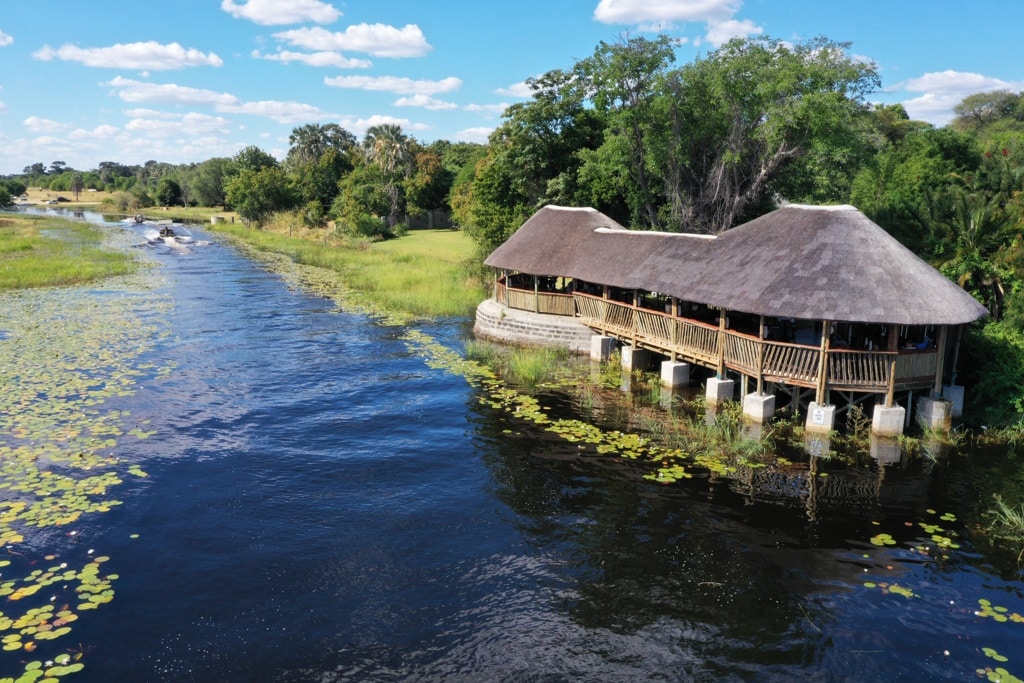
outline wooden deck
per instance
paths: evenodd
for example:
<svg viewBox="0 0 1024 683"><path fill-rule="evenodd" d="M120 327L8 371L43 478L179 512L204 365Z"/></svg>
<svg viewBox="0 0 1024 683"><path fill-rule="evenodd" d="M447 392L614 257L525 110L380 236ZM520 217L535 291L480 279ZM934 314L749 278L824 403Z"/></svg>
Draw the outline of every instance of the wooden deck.
<svg viewBox="0 0 1024 683"><path fill-rule="evenodd" d="M896 351L833 349L763 339L695 320L675 316L599 297L577 293L573 297L579 321L599 333L615 337L634 346L714 369L729 369L756 380L815 389L823 376L826 390L878 393L931 387L939 361L936 349Z"/></svg>

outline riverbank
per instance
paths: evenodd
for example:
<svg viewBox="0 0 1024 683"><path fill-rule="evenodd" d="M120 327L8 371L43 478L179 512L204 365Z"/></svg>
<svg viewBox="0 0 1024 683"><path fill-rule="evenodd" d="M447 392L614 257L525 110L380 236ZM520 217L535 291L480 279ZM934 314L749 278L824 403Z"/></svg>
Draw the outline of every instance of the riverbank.
<svg viewBox="0 0 1024 683"><path fill-rule="evenodd" d="M473 274L470 261L474 244L461 232L449 230L415 230L401 237L382 242L336 240L325 232L297 231L291 236L282 231L249 229L238 223L209 225L210 230L245 248L250 255L266 260L275 256L287 259L296 265L320 269L320 274L308 270L302 276L306 284L319 293L354 304L377 315L399 320L469 317L477 304L487 296L484 287ZM329 282L324 279L325 272L335 277ZM277 258L279 270L283 264Z"/></svg>

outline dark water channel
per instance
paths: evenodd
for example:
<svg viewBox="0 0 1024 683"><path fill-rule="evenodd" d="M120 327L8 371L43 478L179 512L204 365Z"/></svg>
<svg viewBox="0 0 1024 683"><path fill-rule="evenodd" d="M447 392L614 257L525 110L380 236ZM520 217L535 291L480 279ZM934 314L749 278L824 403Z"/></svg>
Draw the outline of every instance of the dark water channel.
<svg viewBox="0 0 1024 683"><path fill-rule="evenodd" d="M141 464L149 474L118 493L124 505L78 523L79 535L111 558L108 569L118 573L115 600L78 620L72 645L86 652L76 681L762 681L982 681L998 667L1024 678L1024 623L979 615L979 599L1024 615L1024 588L1015 571L993 567L987 551L971 548L958 522L939 523L970 494L968 468L988 466L980 454L972 463L906 463L865 470L862 497L831 505L802 492L769 496L700 479L662 487L608 458L575 456L575 449L484 405L463 378L429 366L400 339L403 332L289 288L277 277L196 230L211 245L184 250L150 246L160 276L157 294L170 298L169 333L152 355L174 367L169 377L147 382L128 400L134 419L152 419L153 437L124 443L122 457ZM471 331L461 319L421 328L443 344L457 348ZM961 548L937 551L919 522L935 522L961 540ZM875 545L869 539L885 531L896 545Z"/></svg>

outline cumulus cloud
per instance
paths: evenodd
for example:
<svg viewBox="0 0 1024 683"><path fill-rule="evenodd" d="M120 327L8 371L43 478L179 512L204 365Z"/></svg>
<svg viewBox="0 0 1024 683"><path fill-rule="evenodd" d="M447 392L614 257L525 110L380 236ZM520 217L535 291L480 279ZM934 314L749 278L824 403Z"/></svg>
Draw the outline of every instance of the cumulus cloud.
<svg viewBox="0 0 1024 683"><path fill-rule="evenodd" d="M128 79L119 76L105 83L100 84L113 88L122 101L137 103L148 102L155 102L177 104L202 104L214 106L219 106L237 104L239 100L234 95L173 84L158 84Z"/></svg>
<svg viewBox="0 0 1024 683"><path fill-rule="evenodd" d="M322 51L310 53L304 53L285 50L281 50L272 54L262 54L258 51L254 51L251 55L255 58L287 63L296 62L316 67L353 68L369 68L373 64L368 60L356 59L346 57L340 53L331 51Z"/></svg>
<svg viewBox="0 0 1024 683"><path fill-rule="evenodd" d="M13 37L7 34L0 30L0 47L4 47L9 45L13 43Z"/></svg>
<svg viewBox="0 0 1024 683"><path fill-rule="evenodd" d="M148 137L165 138L181 135L195 136L210 135L225 135L229 133L231 126L230 122L225 118L198 113L190 112L181 115L137 118L130 120L124 127L126 132L143 134Z"/></svg>
<svg viewBox="0 0 1024 683"><path fill-rule="evenodd" d="M1024 81L1010 82L976 73L947 70L939 72L931 72L915 78L905 80L894 85L889 90L921 94L902 102L911 118L928 122L940 126L948 123L953 119L953 107L970 94L999 90L1024 91Z"/></svg>
<svg viewBox="0 0 1024 683"><path fill-rule="evenodd" d="M524 81L512 85L505 88L498 88L494 93L504 96L523 98L529 98L533 96L533 91L528 84Z"/></svg>
<svg viewBox="0 0 1024 683"><path fill-rule="evenodd" d="M379 77L361 76L340 76L338 77L326 77L323 82L329 86L339 88L389 92L404 95L431 95L458 90L462 84L461 78L449 77L438 81L424 80L415 80L404 77L383 76Z"/></svg>
<svg viewBox="0 0 1024 683"><path fill-rule="evenodd" d="M329 114L315 106L297 102L268 100L263 101L221 105L217 105L217 111L224 113L235 113L266 117L278 123L285 124L301 123L328 118Z"/></svg>
<svg viewBox="0 0 1024 683"><path fill-rule="evenodd" d="M482 113L486 115L497 116L501 116L510 104L503 102L502 103L485 105L475 104L466 105L463 109L466 111Z"/></svg>
<svg viewBox="0 0 1024 683"><path fill-rule="evenodd" d="M101 141L110 140L115 138L122 132L117 127L110 125L104 124L96 127L90 130L79 128L72 131L67 135L70 140L81 141Z"/></svg>
<svg viewBox="0 0 1024 683"><path fill-rule="evenodd" d="M421 107L430 110L446 110L457 109L459 105L421 94L417 94L412 96L402 97L395 101L394 106L406 106Z"/></svg>
<svg viewBox="0 0 1024 683"><path fill-rule="evenodd" d="M72 45L65 45L55 49L47 45L31 55L37 60L44 61L60 60L78 62L91 67L128 69L135 70L171 70L194 66L223 66L223 61L214 53L204 53L193 48L186 49L177 43L161 44L154 41L147 41L96 48L82 48Z"/></svg>
<svg viewBox="0 0 1024 683"><path fill-rule="evenodd" d="M426 130L430 127L423 124L412 123L409 119L401 118L385 115L371 115L373 116L362 118L355 118L349 117L341 119L338 123L345 129L357 134L365 133L370 127L382 125L392 124L400 126L404 130L415 130L419 131Z"/></svg>
<svg viewBox="0 0 1024 683"><path fill-rule="evenodd" d="M248 0L243 4L227 0L222 0L221 8L236 18L245 19L261 25L281 25L311 22L322 24L332 23L342 16L342 12L331 5L317 0L292 0L285 2L278 0Z"/></svg>
<svg viewBox="0 0 1024 683"><path fill-rule="evenodd" d="M707 29L704 39L716 47L735 37L744 38L764 33L764 29L749 20L735 18L742 5L742 0L600 0L593 17L602 23L638 26L646 30L663 29L678 23L697 22L706 24Z"/></svg>
<svg viewBox="0 0 1024 683"><path fill-rule="evenodd" d="M494 128L478 127L474 127L461 130L454 135L456 141L477 143L482 144L487 144L489 135L493 132Z"/></svg>
<svg viewBox="0 0 1024 683"><path fill-rule="evenodd" d="M705 39L716 47L720 46L734 38L745 38L763 33L764 29L758 26L749 20L740 20L731 19L721 22L709 22Z"/></svg>
<svg viewBox="0 0 1024 683"><path fill-rule="evenodd" d="M419 26L409 24L400 29L389 25L362 23L350 26L343 32L332 32L320 27L305 27L273 34L274 38L295 47L315 51L351 51L365 53L380 57L422 57L434 49L427 42Z"/></svg>
<svg viewBox="0 0 1024 683"><path fill-rule="evenodd" d="M54 133L64 131L67 127L65 124L49 119L34 116L30 116L23 121L23 125L32 133Z"/></svg>
<svg viewBox="0 0 1024 683"><path fill-rule="evenodd" d="M732 18L738 11L741 4L740 0L600 0L593 17L601 23L634 25L657 22L722 22Z"/></svg>

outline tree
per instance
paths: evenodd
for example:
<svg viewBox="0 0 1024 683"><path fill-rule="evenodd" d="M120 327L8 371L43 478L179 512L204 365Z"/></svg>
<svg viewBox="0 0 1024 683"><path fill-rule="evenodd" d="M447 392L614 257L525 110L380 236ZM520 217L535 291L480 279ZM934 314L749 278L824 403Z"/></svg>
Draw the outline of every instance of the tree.
<svg viewBox="0 0 1024 683"><path fill-rule="evenodd" d="M227 181L225 188L227 203L232 206L247 226L259 228L274 212L290 208L294 202L289 189L287 177L281 169L275 166L259 168L255 170L245 167Z"/></svg>
<svg viewBox="0 0 1024 683"><path fill-rule="evenodd" d="M383 171L385 184L390 198L390 209L388 213L388 227L396 226L401 210L401 180L410 174L412 161L410 139L403 133L400 126L393 124L385 124L369 127L364 137L363 146L366 159Z"/></svg>
<svg viewBox="0 0 1024 683"><path fill-rule="evenodd" d="M680 226L698 232L719 233L748 217L747 211L770 196L786 169L818 147L825 148L841 139L847 144L860 115L868 109L864 98L880 85L876 66L846 55L850 45L819 38L791 46L766 38L754 40L735 39L712 53L668 75L664 86L666 101L662 103L663 143L656 148L655 163L664 170L667 197Z"/></svg>
<svg viewBox="0 0 1024 683"><path fill-rule="evenodd" d="M232 162L229 158L215 157L203 162L198 165L193 174L192 183L192 196L200 206L223 206L226 200L224 186L226 173Z"/></svg>
<svg viewBox="0 0 1024 683"><path fill-rule="evenodd" d="M392 198L387 174L380 166L363 161L356 164L356 168L339 183L340 191L333 204L331 211L340 230L348 233L365 237L378 238L388 235L395 224L390 225L384 220L391 210Z"/></svg>
<svg viewBox="0 0 1024 683"><path fill-rule="evenodd" d="M165 206L172 206L182 204L182 190L180 185L175 179L168 177L164 177L159 182L155 194L155 198L158 205Z"/></svg>
<svg viewBox="0 0 1024 683"><path fill-rule="evenodd" d="M952 123L953 127L959 130L971 132L977 132L989 125L1001 119L1014 118L1018 108L1021 104L1021 96L1005 90L970 94L954 107L955 118Z"/></svg>
<svg viewBox="0 0 1024 683"><path fill-rule="evenodd" d="M290 147L287 158L288 165L299 165L319 162L322 156L329 150L333 150L343 156L347 156L357 143L355 136L337 124L307 124L293 129L289 137Z"/></svg>
<svg viewBox="0 0 1024 683"><path fill-rule="evenodd" d="M275 157L264 151L258 147L250 145L241 150L231 159L232 163L231 173L234 173L243 170L258 171L265 168L277 168L279 165Z"/></svg>
<svg viewBox="0 0 1024 683"><path fill-rule="evenodd" d="M651 177L651 166L648 158L651 145L649 134L654 125L656 113L657 82L675 59L673 39L663 35L653 40L641 37L624 37L614 46L601 42L593 56L576 64L572 87L582 87L596 109L607 116L604 159L611 155L627 169L631 183L627 189L634 222L642 222L654 229L659 229L658 192Z"/></svg>
<svg viewBox="0 0 1024 683"><path fill-rule="evenodd" d="M63 161L53 161L50 166L49 175L58 175L62 173L66 170L67 164Z"/></svg>
<svg viewBox="0 0 1024 683"><path fill-rule="evenodd" d="M77 172L73 174L71 182L70 189L74 195L75 201L79 201L80 194L84 187L84 179L82 174Z"/></svg>

